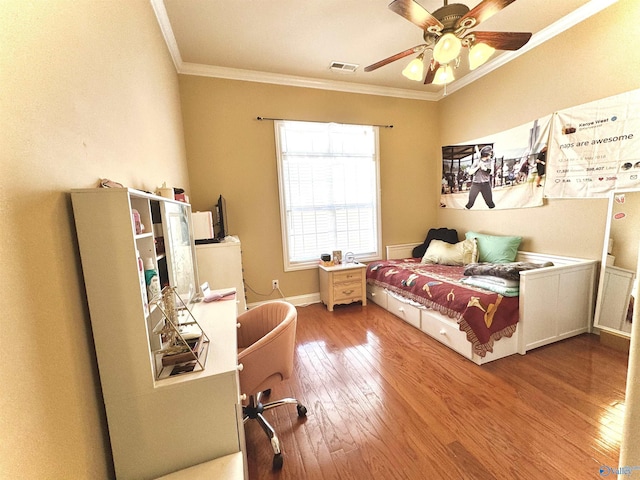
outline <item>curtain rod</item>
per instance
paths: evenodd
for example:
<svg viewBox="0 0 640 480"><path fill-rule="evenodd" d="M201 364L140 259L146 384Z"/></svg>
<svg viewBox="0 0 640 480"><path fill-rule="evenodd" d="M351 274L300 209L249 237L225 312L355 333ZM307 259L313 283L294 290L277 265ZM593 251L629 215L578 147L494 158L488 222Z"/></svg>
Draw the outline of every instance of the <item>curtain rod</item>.
<svg viewBox="0 0 640 480"><path fill-rule="evenodd" d="M298 120L275 118L257 116L256 119L260 121L266 120L275 121L301 121L313 123L336 123L346 125L362 125L360 124L351 123L335 122L322 122L318 121ZM393 128L393 125L372 125L370 126L385 128Z"/></svg>

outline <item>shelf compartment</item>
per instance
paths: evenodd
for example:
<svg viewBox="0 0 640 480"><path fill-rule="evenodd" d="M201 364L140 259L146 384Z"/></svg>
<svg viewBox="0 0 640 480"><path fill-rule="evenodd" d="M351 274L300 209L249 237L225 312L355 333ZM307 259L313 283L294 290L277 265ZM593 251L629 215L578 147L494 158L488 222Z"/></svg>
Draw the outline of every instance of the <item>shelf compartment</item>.
<svg viewBox="0 0 640 480"><path fill-rule="evenodd" d="M175 287L164 287L161 296L153 302L160 313L161 317L151 332L159 337L160 348L151 352L155 358L155 378L158 380L179 374L193 373L205 370L209 342L209 338L199 324L188 307L181 298Z"/></svg>

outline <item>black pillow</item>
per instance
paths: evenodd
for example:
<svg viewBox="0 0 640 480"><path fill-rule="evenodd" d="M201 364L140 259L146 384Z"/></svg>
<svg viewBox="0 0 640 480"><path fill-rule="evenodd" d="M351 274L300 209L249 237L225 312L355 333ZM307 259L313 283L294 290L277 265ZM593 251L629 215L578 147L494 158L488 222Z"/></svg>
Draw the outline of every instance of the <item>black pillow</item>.
<svg viewBox="0 0 640 480"><path fill-rule="evenodd" d="M458 243L458 237L457 230L453 229L443 228L433 229L433 228L428 231L428 233L424 243L414 248L411 255L415 258L422 258L424 255L431 241L435 239L443 241L452 244Z"/></svg>

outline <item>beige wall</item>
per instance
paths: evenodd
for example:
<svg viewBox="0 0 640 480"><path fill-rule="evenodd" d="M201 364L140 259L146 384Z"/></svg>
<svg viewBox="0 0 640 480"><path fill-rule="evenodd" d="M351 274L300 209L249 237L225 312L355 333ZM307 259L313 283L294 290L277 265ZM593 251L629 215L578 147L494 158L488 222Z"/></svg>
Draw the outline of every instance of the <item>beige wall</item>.
<svg viewBox="0 0 640 480"><path fill-rule="evenodd" d="M271 292L271 279L279 279L281 289L288 297L314 293L319 291L316 269L284 273L283 266L274 129L273 122L256 120L257 116L318 121L395 125L392 129L380 128L382 221L383 245L406 242L424 238L428 227L434 224L439 172L439 153L436 103L371 96L181 75L180 83L191 188L191 199L194 209L210 210L220 193L226 197L230 232L239 236L243 247L243 262L246 284L259 293L266 294ZM249 303L269 298L248 291Z"/></svg>
<svg viewBox="0 0 640 480"><path fill-rule="evenodd" d="M620 47L620 38L626 46L640 42L640 31L637 27L637 19L640 14L640 2L633 0L622 0L602 12L536 48L496 71L438 102L441 122L440 140L443 145L459 143L525 124L555 111L632 90L640 87L640 52L635 48ZM549 199L541 209L490 211L439 210L437 222L462 231L472 230L500 234L518 234L524 237L521 249L600 259L603 246L607 201L603 199L579 200L558 200Z"/></svg>
<svg viewBox="0 0 640 480"><path fill-rule="evenodd" d="M1 285L4 300L0 324L2 346L0 365L0 479L38 479L107 478L112 476L109 447L69 196L70 188L95 186L102 176L139 188L152 189L163 181L188 188L177 80L177 76L148 0L77 1L73 0L38 1L2 0L0 7L0 152L0 210L2 217L2 241L0 245Z"/></svg>

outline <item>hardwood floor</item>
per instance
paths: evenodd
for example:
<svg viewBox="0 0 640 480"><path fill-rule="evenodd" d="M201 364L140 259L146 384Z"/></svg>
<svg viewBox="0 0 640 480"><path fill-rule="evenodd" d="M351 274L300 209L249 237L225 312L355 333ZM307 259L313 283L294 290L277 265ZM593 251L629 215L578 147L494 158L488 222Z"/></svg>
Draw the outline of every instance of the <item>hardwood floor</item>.
<svg viewBox="0 0 640 480"><path fill-rule="evenodd" d="M278 432L284 456L284 467L279 473L271 470L272 453L268 439L255 421L245 425L250 480L354 479L598 479L601 465L617 467L623 415L628 355L601 345L596 336L587 334L531 351L524 356L514 355L479 367L376 305L336 307L332 314L321 304L299 307L295 375L273 388L271 398L296 397L308 407L307 419L298 419L295 406L280 407L264 414Z"/></svg>

